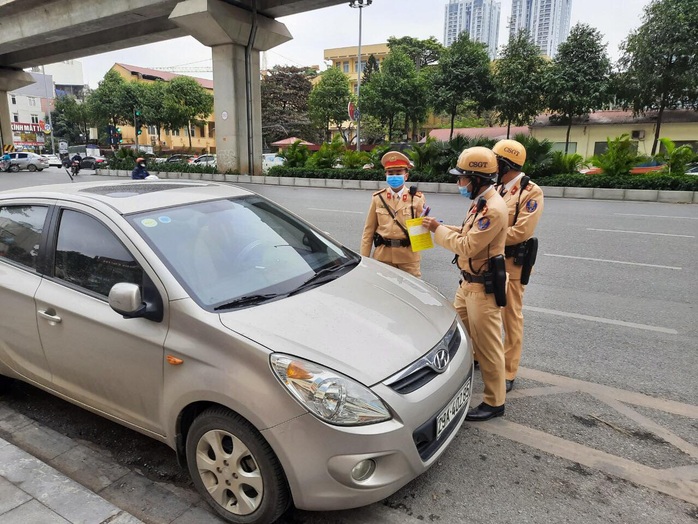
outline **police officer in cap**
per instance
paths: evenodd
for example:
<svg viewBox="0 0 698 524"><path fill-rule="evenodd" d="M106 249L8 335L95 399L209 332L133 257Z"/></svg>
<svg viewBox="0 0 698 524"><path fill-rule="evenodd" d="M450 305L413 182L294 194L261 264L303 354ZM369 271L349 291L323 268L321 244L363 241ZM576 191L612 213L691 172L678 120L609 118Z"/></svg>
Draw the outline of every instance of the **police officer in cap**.
<svg viewBox="0 0 698 524"><path fill-rule="evenodd" d="M504 415L505 393L504 354L501 335L501 311L494 294L486 292L486 273L491 272L491 260L499 255L500 262L504 253L507 219L507 207L494 187L497 171L497 162L493 151L483 147L473 147L463 151L457 160L457 167L449 172L456 176L460 194L466 198L473 201L462 226L445 226L433 217L425 217L422 224L434 234L434 242L457 254L454 259L461 273L461 281L453 303L472 339L475 359L479 361L484 387L483 402L466 414L466 420L480 421ZM505 286L506 275L502 275L504 280L501 284Z"/></svg>
<svg viewBox="0 0 698 524"><path fill-rule="evenodd" d="M385 171L388 188L381 189L373 194L363 230L360 252L362 256L369 257L373 247L373 258L398 268L411 274L416 277L421 277L420 262L420 253L412 251L406 221L421 216L425 207L425 199L422 193L414 186L407 188L406 183L412 164L406 155L396 151L386 152L381 161Z"/></svg>
<svg viewBox="0 0 698 524"><path fill-rule="evenodd" d="M506 270L509 276L507 291L507 303L502 312L506 377L506 392L512 391L517 373L522 352L524 320L522 311L524 290L527 277L522 281L523 260L532 246L524 244L532 238L544 207L544 201L542 189L521 171L526 159L526 148L516 140L501 140L494 145L493 151L497 157L498 165L498 182L497 189L508 207L508 222L505 252Z"/></svg>

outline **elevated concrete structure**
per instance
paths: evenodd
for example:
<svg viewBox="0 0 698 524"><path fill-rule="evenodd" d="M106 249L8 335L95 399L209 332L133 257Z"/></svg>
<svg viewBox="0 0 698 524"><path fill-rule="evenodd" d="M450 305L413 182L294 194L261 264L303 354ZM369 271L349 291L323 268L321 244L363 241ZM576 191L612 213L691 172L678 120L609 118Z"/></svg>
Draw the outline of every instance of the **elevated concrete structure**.
<svg viewBox="0 0 698 524"><path fill-rule="evenodd" d="M292 38L285 27L273 19L280 17L345 3L345 0L164 0L0 0L0 92L4 77L11 77L16 70L166 40L191 34L204 44L212 47L215 89L216 135L219 167L252 173L261 171L261 121L259 73L259 51L269 49ZM9 125L9 110L0 103L0 130Z"/></svg>

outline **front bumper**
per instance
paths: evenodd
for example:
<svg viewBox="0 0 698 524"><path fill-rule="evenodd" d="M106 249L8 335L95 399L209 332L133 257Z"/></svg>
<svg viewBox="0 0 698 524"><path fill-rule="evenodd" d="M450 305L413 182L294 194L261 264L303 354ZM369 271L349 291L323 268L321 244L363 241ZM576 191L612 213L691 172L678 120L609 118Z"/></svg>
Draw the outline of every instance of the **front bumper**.
<svg viewBox="0 0 698 524"><path fill-rule="evenodd" d="M452 403L454 396L466 386L469 395L472 389L472 353L467 336L463 336L458 352L445 372L421 388L406 395L399 394L382 383L372 388L391 408L394 417L390 421L366 426L354 427L334 426L324 423L309 413L262 432L283 465L296 507L305 510L336 510L364 506L386 498L428 469L441 456L462 425L469 401L458 412L445 430L436 438L437 417ZM367 459L375 461L375 472L364 481L355 481L350 473L356 464ZM429 440L429 453L424 452L424 440Z"/></svg>

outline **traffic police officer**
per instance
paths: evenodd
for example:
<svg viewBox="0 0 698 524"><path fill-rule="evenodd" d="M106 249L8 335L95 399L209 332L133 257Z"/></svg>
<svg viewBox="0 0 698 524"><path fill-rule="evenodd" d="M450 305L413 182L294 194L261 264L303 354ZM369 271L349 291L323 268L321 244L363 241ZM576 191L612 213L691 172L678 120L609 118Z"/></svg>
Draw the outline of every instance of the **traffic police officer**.
<svg viewBox="0 0 698 524"><path fill-rule="evenodd" d="M412 251L406 224L407 220L421 216L425 206L425 197L413 186L408 189L405 185L412 165L408 157L399 152L393 151L386 153L381 160L386 176L388 187L373 194L363 230L360 253L366 257L370 256L374 245L373 258L403 270L417 277L421 277L420 264L420 253Z"/></svg>
<svg viewBox="0 0 698 524"><path fill-rule="evenodd" d="M483 147L475 147L464 150L458 157L457 167L449 172L456 175L459 190L462 195L474 201L462 226L445 226L432 217L425 217L422 225L434 233L434 242L456 253L456 262L463 278L456 293L454 304L472 340L475 359L479 361L484 387L483 403L466 414L466 420L480 421L503 415L505 400L504 354L501 333L501 311L494 294L486 293L486 275L491 272L491 261L498 256L500 261L504 254L507 218L507 207L494 187L497 173L497 161L493 151ZM506 286L502 260L502 286Z"/></svg>
<svg viewBox="0 0 698 524"><path fill-rule="evenodd" d="M506 239L505 255L506 268L509 278L507 289L507 305L502 311L506 376L506 392L512 391L521 358L524 326L522 308L525 281L522 285L522 259L527 253L526 248L531 249L531 244L523 244L533 237L535 229L543 210L544 199L542 190L521 171L526 159L526 150L522 144L513 140L501 140L494 145L493 151L497 157L498 165L498 190L508 207L508 225Z"/></svg>

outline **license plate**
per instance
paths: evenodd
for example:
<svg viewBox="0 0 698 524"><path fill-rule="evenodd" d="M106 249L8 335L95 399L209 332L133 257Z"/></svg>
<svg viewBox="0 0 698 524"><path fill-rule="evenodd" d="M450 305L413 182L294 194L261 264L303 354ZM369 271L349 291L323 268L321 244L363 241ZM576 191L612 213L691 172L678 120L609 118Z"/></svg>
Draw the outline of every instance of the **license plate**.
<svg viewBox="0 0 698 524"><path fill-rule="evenodd" d="M458 415L468 404L470 399L471 385L471 379L470 376L463 386L447 405L438 415L436 419L436 438L438 439L446 428L457 419Z"/></svg>

